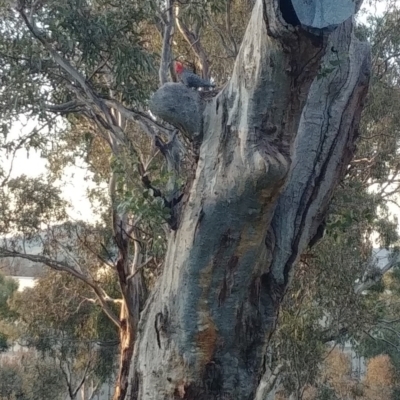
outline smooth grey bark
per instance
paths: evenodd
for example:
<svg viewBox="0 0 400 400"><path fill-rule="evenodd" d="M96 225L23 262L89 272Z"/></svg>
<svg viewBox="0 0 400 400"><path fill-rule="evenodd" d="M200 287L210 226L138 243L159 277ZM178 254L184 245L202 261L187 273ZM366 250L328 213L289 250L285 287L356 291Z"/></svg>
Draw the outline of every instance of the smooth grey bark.
<svg viewBox="0 0 400 400"><path fill-rule="evenodd" d="M195 178L184 199L177 231L171 232L163 274L141 317L130 375L130 397L136 399L262 399L266 387L264 357L269 338L274 329L278 310L293 268L325 214L327 205L353 154L357 127L368 84L369 70L369 49L354 38L351 19L343 23L328 42L323 30L315 36L299 27L289 26L280 15L278 2L258 0L256 4L236 62L232 77L226 86L214 99L204 103L200 135L202 139ZM165 118L179 126L188 119L182 103L180 109ZM323 67L318 71L321 60L326 52L324 65L332 67L332 60L340 60L335 69L325 73ZM173 93L177 86L171 85L161 88L159 94ZM199 93L192 91L194 102L202 101ZM181 100L171 97L170 109L178 109L173 105Z"/></svg>
<svg viewBox="0 0 400 400"><path fill-rule="evenodd" d="M321 70L331 67L331 61L339 61L336 67L327 78L316 79L311 87L308 99L303 112L294 146L291 174L284 192L280 196L271 226L270 233L274 238L273 262L271 267L275 278L279 283L285 282L285 275L308 244L324 217L335 187L344 173L354 153L357 129L364 100L368 86L370 68L369 45L359 42L352 32L352 21L348 20L331 35L328 48L332 50L326 54Z"/></svg>
<svg viewBox="0 0 400 400"><path fill-rule="evenodd" d="M151 99L149 105L152 112L159 117L177 127L188 137L198 143L201 139L204 105L202 102L199 92L193 90L189 90L186 86L181 83L166 83L163 87L154 94Z"/></svg>

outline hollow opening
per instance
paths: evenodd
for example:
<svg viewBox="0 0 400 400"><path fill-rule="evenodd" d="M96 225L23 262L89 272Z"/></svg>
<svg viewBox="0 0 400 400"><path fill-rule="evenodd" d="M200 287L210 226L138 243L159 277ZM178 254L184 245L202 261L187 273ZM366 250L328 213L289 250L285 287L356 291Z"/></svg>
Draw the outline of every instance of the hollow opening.
<svg viewBox="0 0 400 400"><path fill-rule="evenodd" d="M300 22L298 18L291 0L280 0L279 4L280 8L280 11L285 21L289 24L296 26L300 25Z"/></svg>

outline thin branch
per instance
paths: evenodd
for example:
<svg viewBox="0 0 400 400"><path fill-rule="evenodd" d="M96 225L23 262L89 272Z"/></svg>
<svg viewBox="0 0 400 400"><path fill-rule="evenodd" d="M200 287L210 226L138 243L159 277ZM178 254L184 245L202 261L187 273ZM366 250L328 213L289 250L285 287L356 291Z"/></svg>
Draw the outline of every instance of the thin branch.
<svg viewBox="0 0 400 400"><path fill-rule="evenodd" d="M368 277L363 281L356 284L354 290L356 294L362 293L363 291L367 290L380 281L383 275L389 271L394 267L400 262L400 260L399 256L396 256L391 259L384 267L379 269L379 273L372 277Z"/></svg>
<svg viewBox="0 0 400 400"><path fill-rule="evenodd" d="M226 8L225 21L226 31L233 48L233 52L235 58L237 56L238 50L236 42L232 34L231 13L231 0L227 0L226 3Z"/></svg>
<svg viewBox="0 0 400 400"><path fill-rule="evenodd" d="M166 15L163 19L164 28L163 33L163 42L162 46L161 59L159 71L159 76L160 86L168 82L168 72L170 68L172 57L172 42L174 34L175 21L174 12L174 0L167 0L166 3L167 10Z"/></svg>
<svg viewBox="0 0 400 400"><path fill-rule="evenodd" d="M91 393L92 394L90 394L88 399L86 400L93 400L95 395L96 395L98 390L99 390L100 384L98 381L94 387L92 384Z"/></svg>
<svg viewBox="0 0 400 400"><path fill-rule="evenodd" d="M371 334L367 331L363 331L363 333L364 333L369 336L369 337L375 341L379 341L378 340L382 341L386 343L392 347L393 347L397 350L399 350L399 346L384 338L378 337L376 337Z"/></svg>
<svg viewBox="0 0 400 400"><path fill-rule="evenodd" d="M91 360L89 360L87 364L83 373L82 379L81 380L76 387L73 393L74 395L73 399L74 397L75 399L78 392L84 383L85 383L87 376L88 371L91 364Z"/></svg>
<svg viewBox="0 0 400 400"><path fill-rule="evenodd" d="M378 153L371 158L367 158L355 159L351 161L352 166L354 164L364 163L365 164L372 164L374 162L378 155Z"/></svg>
<svg viewBox="0 0 400 400"><path fill-rule="evenodd" d="M393 328L392 328L389 326L383 324L379 324L379 328L383 330L387 330L392 333L396 336L398 337L396 338L400 338L400 332L397 330Z"/></svg>
<svg viewBox="0 0 400 400"><path fill-rule="evenodd" d="M136 274L138 270L141 271L139 262L140 263L142 258L141 243L138 238L138 232L134 227L131 231L132 238L134 239L134 255L133 260L131 264L130 275L136 275Z"/></svg>
<svg viewBox="0 0 400 400"><path fill-rule="evenodd" d="M34 128L31 133L22 138L15 148L14 149L11 158L11 162L10 167L8 173L1 183L0 182L0 187L3 187L8 181L10 177L12 172L13 166L17 151L21 149L24 144L30 139L37 135L40 131L46 127L52 122L53 122L55 118L56 117L52 118L44 124L38 129Z"/></svg>
<svg viewBox="0 0 400 400"><path fill-rule="evenodd" d="M107 58L94 70L90 76L89 75L88 81L91 81L96 73L97 73L106 66L106 65L110 59L111 58L111 54L109 54Z"/></svg>
<svg viewBox="0 0 400 400"><path fill-rule="evenodd" d="M151 257L148 259L138 267L134 269L133 273L131 274L127 277L127 281L135 277L138 272L142 270L146 265L154 259L154 257Z"/></svg>
<svg viewBox="0 0 400 400"><path fill-rule="evenodd" d="M174 129L169 129L160 124L151 118L148 114L135 110L125 107L124 105L113 99L103 97L102 100L104 104L111 108L114 108L123 115L126 119L134 121L139 121L150 126L154 127L169 137L173 133Z"/></svg>
<svg viewBox="0 0 400 400"><path fill-rule="evenodd" d="M83 274L79 272L74 268L64 261L60 261L56 260L43 256L39 255L25 254L13 251L8 250L4 248L0 248L0 258L20 258L28 260L33 262L40 263L44 264L55 270L66 272L87 284L95 293L105 313L116 326L120 329L120 322L118 318L111 309L108 305L103 293L102 289Z"/></svg>
<svg viewBox="0 0 400 400"><path fill-rule="evenodd" d="M390 320L386 320L382 319L378 320L378 323L383 324L389 324L396 323L400 322L400 318L396 318L398 319Z"/></svg>
<svg viewBox="0 0 400 400"><path fill-rule="evenodd" d="M84 103L88 105L88 107L92 109L97 108L104 116L109 129L113 134L115 138L118 142L124 143L125 139L124 133L120 127L118 127L110 111L100 97L94 92L89 83L81 73L77 69L73 67L69 61L64 58L56 51L53 48L47 41L43 33L39 31L27 17L21 6L18 10L26 25L32 34L45 48L52 56L55 62L71 77L73 81L77 82L85 93L87 98L82 97L75 86L71 84L70 87Z"/></svg>
<svg viewBox="0 0 400 400"><path fill-rule="evenodd" d="M280 363L275 367L273 372L269 367L262 377L259 383L256 394L255 400L262 400L266 398L268 393L269 393L275 388L276 388L279 383L279 379L282 371L286 363Z"/></svg>
<svg viewBox="0 0 400 400"><path fill-rule="evenodd" d="M82 106L83 108L85 104L77 102L76 100L73 100L68 102L60 104L47 104L45 108L51 112L55 112L61 114L65 114L78 112L82 111Z"/></svg>
<svg viewBox="0 0 400 400"><path fill-rule="evenodd" d="M65 379L68 389L69 394L72 399L73 397L71 396L73 396L71 384L68 373L65 370L62 364L62 360L60 359L59 367Z"/></svg>
<svg viewBox="0 0 400 400"><path fill-rule="evenodd" d="M178 16L180 10L178 6L176 8L176 24L180 32L184 38L190 45L199 61L202 71L202 75L204 79L209 79L209 64L207 55L200 41L200 36L196 35L196 33L191 31L183 22Z"/></svg>
<svg viewBox="0 0 400 400"><path fill-rule="evenodd" d="M78 239L83 246L91 253L101 262L107 266L111 268L114 268L114 264L109 263L109 262L99 255L98 252L94 251L80 236L78 232L76 230L76 234Z"/></svg>

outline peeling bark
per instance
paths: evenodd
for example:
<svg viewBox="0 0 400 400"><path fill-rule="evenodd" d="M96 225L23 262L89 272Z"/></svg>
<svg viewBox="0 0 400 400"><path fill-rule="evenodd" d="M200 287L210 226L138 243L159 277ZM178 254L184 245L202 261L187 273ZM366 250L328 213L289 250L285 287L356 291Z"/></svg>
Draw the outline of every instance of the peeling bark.
<svg viewBox="0 0 400 400"><path fill-rule="evenodd" d="M123 400L127 398L127 394L130 386L129 373L133 357L134 345L137 335L140 312L143 308L143 304L146 298L146 290L142 280L142 272L140 267L142 256L140 245L138 240L136 227L133 225L126 229L126 216L121 216L115 211L112 212L113 217L114 239L118 249L118 258L115 265L119 280L122 297L119 320L120 352L119 369L114 392L113 400ZM110 177L109 190L112 199L115 195L115 173ZM129 250L130 242L128 238L131 234L134 241L134 255L132 261L129 256L130 252Z"/></svg>
<svg viewBox="0 0 400 400"><path fill-rule="evenodd" d="M321 70L329 66L331 61L339 60L339 65L327 78L317 79L313 82L300 124L294 146L292 167L287 186L279 199L271 226L270 233L276 241L273 253L272 271L277 282L285 285L291 268L307 245L326 215L328 205L337 184L343 176L355 150L355 143L358 133L357 129L368 86L370 69L369 46L357 40L352 31L353 26L352 21L348 20L332 34L328 47L330 51L326 54ZM339 55L344 59L338 59Z"/></svg>
<svg viewBox="0 0 400 400"><path fill-rule="evenodd" d="M130 374L130 398L143 400L158 399L226 399L239 400L259 398L263 383L265 351L274 328L280 304L294 266L325 215L327 205L353 154L358 122L368 84L369 70L369 49L354 38L351 18L343 23L329 39L323 29L313 34L299 27L289 26L280 14L278 2L258 0L236 61L232 79L215 98L201 103L201 129L198 137L202 138L195 178L183 203L177 230L170 234L164 272L159 283L141 315ZM188 118L180 99L171 99L169 121ZM322 72L340 54L343 58L337 68L326 76ZM176 89L177 83L160 89L163 96Z"/></svg>
<svg viewBox="0 0 400 400"><path fill-rule="evenodd" d="M120 317L121 321L121 326L119 331L120 339L120 356L118 377L113 399L116 400L121 400L126 398L127 393L129 386L129 372L132 360L136 330L132 320L127 309L126 304L123 304L121 308L121 313Z"/></svg>

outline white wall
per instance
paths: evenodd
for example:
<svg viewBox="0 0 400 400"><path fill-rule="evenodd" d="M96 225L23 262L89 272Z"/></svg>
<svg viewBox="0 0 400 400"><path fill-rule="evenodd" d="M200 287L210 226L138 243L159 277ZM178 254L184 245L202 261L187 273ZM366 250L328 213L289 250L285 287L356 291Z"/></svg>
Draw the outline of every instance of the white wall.
<svg viewBox="0 0 400 400"><path fill-rule="evenodd" d="M35 279L34 277L16 276L9 276L9 278L13 278L14 280L18 281L19 287L18 286L18 291L22 291L26 288L32 288L35 284Z"/></svg>

